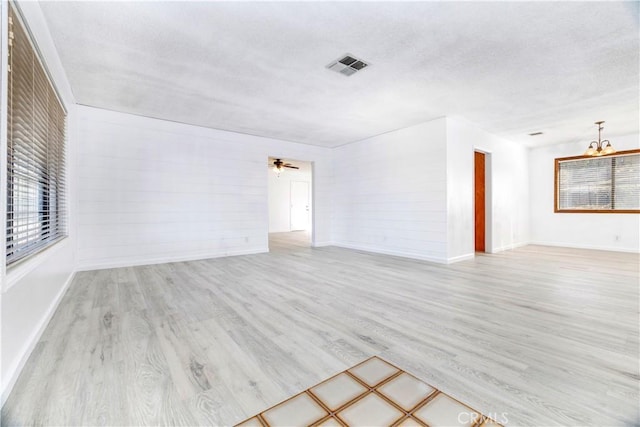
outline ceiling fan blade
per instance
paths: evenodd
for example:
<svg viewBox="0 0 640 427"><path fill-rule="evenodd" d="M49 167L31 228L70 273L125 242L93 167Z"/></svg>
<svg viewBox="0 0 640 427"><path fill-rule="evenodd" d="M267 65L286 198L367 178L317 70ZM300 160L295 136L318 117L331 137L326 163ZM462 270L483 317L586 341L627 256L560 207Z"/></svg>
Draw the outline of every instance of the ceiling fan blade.
<svg viewBox="0 0 640 427"><path fill-rule="evenodd" d="M285 166L283 167L295 169L299 169L299 167L294 166L286 164L282 166Z"/></svg>

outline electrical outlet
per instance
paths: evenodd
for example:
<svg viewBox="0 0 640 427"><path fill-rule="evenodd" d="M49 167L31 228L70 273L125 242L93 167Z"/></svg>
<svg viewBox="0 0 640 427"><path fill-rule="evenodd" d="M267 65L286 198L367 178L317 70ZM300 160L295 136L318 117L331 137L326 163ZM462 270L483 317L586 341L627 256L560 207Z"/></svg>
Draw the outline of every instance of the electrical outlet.
<svg viewBox="0 0 640 427"><path fill-rule="evenodd" d="M616 235L615 234L614 239L616 242L620 241L620 235Z"/></svg>
<svg viewBox="0 0 640 427"><path fill-rule="evenodd" d="M245 237L244 239L246 244L247 243L249 242L249 237Z"/></svg>

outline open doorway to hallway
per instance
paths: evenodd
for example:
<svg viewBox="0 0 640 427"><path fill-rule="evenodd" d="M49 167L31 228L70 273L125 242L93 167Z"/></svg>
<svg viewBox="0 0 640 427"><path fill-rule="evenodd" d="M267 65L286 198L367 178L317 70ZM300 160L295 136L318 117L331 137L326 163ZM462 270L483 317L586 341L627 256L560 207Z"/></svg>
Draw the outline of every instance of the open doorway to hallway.
<svg viewBox="0 0 640 427"><path fill-rule="evenodd" d="M269 249L288 247L310 247L312 239L313 216L313 170L311 162L284 158L269 157L268 162L269 169L268 178L269 232Z"/></svg>

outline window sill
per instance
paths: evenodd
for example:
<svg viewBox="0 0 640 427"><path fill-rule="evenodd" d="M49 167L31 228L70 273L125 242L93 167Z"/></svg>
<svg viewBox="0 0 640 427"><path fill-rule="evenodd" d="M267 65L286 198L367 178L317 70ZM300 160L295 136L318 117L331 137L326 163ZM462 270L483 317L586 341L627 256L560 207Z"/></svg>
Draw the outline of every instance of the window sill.
<svg viewBox="0 0 640 427"><path fill-rule="evenodd" d="M13 265L7 267L2 292L6 292L22 279L41 265L52 256L67 246L69 240L67 235L54 244L37 253L32 256L20 261Z"/></svg>

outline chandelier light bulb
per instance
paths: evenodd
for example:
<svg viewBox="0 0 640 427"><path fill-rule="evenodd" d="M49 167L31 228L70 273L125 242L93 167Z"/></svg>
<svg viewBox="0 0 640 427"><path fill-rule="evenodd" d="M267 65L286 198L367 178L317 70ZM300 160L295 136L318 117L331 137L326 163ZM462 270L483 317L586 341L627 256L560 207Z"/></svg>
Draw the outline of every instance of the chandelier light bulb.
<svg viewBox="0 0 640 427"><path fill-rule="evenodd" d="M592 156L595 155L596 151L591 145L590 145L584 154L584 155L588 156Z"/></svg>
<svg viewBox="0 0 640 427"><path fill-rule="evenodd" d="M603 154L606 155L615 153L615 151L613 147L612 147L610 143L609 142L605 148L604 147Z"/></svg>

